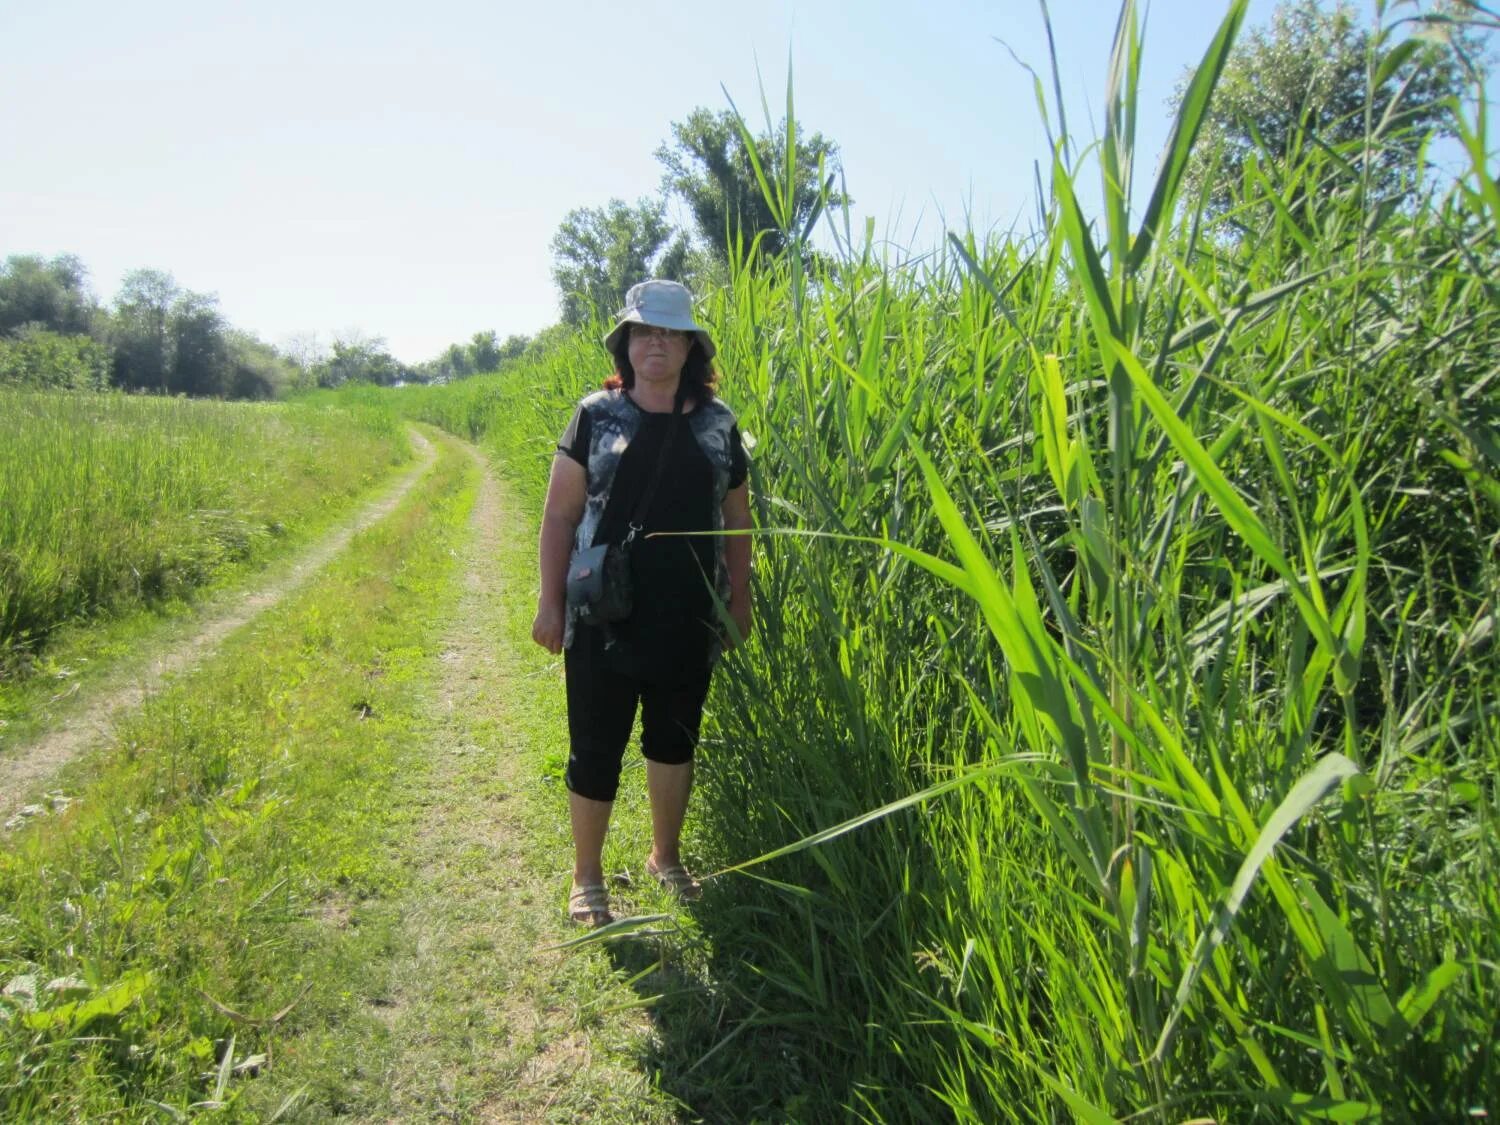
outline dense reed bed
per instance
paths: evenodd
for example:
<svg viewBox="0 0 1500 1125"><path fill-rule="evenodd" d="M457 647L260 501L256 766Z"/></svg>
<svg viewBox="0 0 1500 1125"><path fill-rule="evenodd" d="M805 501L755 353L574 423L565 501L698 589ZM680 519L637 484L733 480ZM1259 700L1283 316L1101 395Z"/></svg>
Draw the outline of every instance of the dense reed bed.
<svg viewBox="0 0 1500 1125"><path fill-rule="evenodd" d="M957 1119L1450 1119L1499 1108L1500 924L1495 778L1500 775L1500 667L1493 645L1500 580L1496 370L1500 199L1477 135L1467 177L1402 207L1379 206L1340 173L1357 154L1315 151L1292 164L1264 153L1225 225L1210 226L1181 188L1184 159L1243 8L1236 4L1206 56L1148 196L1128 197L1139 46L1127 15L1094 164L1055 167L1044 225L1026 237L964 235L929 257L897 263L840 224L837 255L747 261L702 309L719 342L724 394L754 437L758 633L718 679L698 798L703 847L724 866L763 856L701 920L725 976L733 1051L710 1051L703 1066L767 1118ZM580 338L533 366L447 388L400 392L403 409L488 443L534 503L571 402L605 373L597 342ZM776 1081L743 1060L779 1056L804 1082ZM1077 202L1095 169L1104 183L1098 219Z"/></svg>
<svg viewBox="0 0 1500 1125"><path fill-rule="evenodd" d="M23 672L59 625L179 596L223 573L225 566L267 555L276 543L298 538L410 454L397 420L387 412L352 405L336 410L92 394L0 392L0 676Z"/></svg>

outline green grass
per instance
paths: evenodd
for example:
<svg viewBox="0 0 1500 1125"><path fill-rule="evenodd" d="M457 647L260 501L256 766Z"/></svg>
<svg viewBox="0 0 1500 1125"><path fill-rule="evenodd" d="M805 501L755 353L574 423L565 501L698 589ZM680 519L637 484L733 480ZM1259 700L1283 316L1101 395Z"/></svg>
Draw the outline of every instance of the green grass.
<svg viewBox="0 0 1500 1125"><path fill-rule="evenodd" d="M58 815L31 822L7 840L0 856L0 976L8 988L0 1025L0 1115L13 1119L150 1119L232 1105L257 1072L297 1072L330 1027L370 1017L363 969L392 940L386 926L362 924L365 903L392 892L405 877L389 845L402 826L389 815L390 797L402 772L421 768L421 748L411 740L413 711L430 681L436 618L452 586L453 547L460 542L473 471L460 451L446 447L436 468L390 518L360 535L317 585L234 637L217 657L147 704L104 752L74 767L62 783L78 799ZM336 1112L347 1079L318 1064L283 1100L289 1112Z"/></svg>
<svg viewBox="0 0 1500 1125"><path fill-rule="evenodd" d="M398 891L371 905L394 936L382 955L363 967L383 996L382 1019L356 1021L333 1029L319 1049L347 1111L362 1120L404 1120L430 1117L437 1106L458 1119L634 1122L678 1120L676 1101L653 1083L648 1060L659 1038L635 991L616 976L617 959L601 950L568 955L557 948L577 936L564 917L571 862L561 771L563 696L559 664L529 640L535 590L529 574L535 549L536 513L505 496L495 535L460 552L469 576L465 593L442 615L443 669L417 713L412 733L428 768L405 774L393 793L392 815L403 827L389 845L407 875ZM614 872L635 871L648 843L643 776L638 760L627 772L607 861ZM660 894L616 886L617 900L642 913L665 907ZM253 1097L253 1105L275 1107L282 1088L300 1082L296 1072L278 1075ZM633 956L652 961L659 943L642 937L633 945ZM348 1057L365 1060L357 1073L331 1068Z"/></svg>
<svg viewBox="0 0 1500 1125"><path fill-rule="evenodd" d="M682 1119L676 1090L657 1080L654 1063L667 1048L701 1057L702 1046L678 1041L688 1024L654 1025L651 998L698 987L702 958L680 951L687 920L653 887L617 886L617 901L637 915L661 914L666 936L570 953L560 948L579 934L564 920L570 865L561 771L563 696L559 663L529 641L536 511L504 498L500 525L475 543L467 526L479 474L456 443L440 438L440 462L391 518L362 535L316 584L234 637L217 657L150 702L111 745L58 780L75 801L6 838L0 856L0 988L0 1119L142 1119L221 1113L234 1120L399 1120L435 1117L658 1122ZM607 861L614 872L634 871L649 842L640 759L628 768Z"/></svg>
<svg viewBox="0 0 1500 1125"><path fill-rule="evenodd" d="M340 410L163 399L106 394L35 393L0 391L0 678L14 682L44 664L57 634L67 626L172 603L202 587L265 561L319 529L411 452L393 416L352 402Z"/></svg>

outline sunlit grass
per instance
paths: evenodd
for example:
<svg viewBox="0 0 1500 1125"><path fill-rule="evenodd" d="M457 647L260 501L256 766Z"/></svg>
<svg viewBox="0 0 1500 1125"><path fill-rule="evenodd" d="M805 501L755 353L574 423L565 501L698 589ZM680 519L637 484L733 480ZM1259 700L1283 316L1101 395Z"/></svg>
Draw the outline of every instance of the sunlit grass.
<svg viewBox="0 0 1500 1125"><path fill-rule="evenodd" d="M218 656L150 701L107 745L56 780L72 801L0 838L0 1116L7 1120L185 1120L225 1110L231 1119L271 1120L281 1110L321 1119L334 1115L379 1059L352 1060L324 1053L330 1030L369 1022L396 919L365 904L388 895L404 879L391 794L424 765L413 731L431 696L440 618L451 603L455 562L478 473L461 450L445 442L435 467L388 518L359 534L317 582L227 642ZM249 1087L261 1101L254 1112L239 1103ZM298 1081L264 1090L267 1074Z"/></svg>
<svg viewBox="0 0 1500 1125"><path fill-rule="evenodd" d="M228 566L266 557L281 543L295 539L410 455L404 438L391 414L354 407L342 411L95 394L53 394L0 391L0 675L22 675L60 625L178 597L220 575Z"/></svg>

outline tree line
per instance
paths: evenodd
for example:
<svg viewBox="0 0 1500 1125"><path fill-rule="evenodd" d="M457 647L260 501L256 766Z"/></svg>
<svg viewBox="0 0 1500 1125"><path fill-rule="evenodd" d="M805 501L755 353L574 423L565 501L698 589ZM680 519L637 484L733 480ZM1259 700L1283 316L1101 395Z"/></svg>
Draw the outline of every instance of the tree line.
<svg viewBox="0 0 1500 1125"><path fill-rule="evenodd" d="M89 289L87 270L78 257L63 254L49 259L23 254L9 256L0 268L0 382L52 389L100 390L108 388L221 397L270 398L296 378L291 364L272 347L230 326L219 311L215 297L180 288L168 273L140 269L127 275L112 306L102 306Z"/></svg>
<svg viewBox="0 0 1500 1125"><path fill-rule="evenodd" d="M117 390L203 397L268 400L296 390L361 381L384 385L443 381L498 369L504 361L519 358L534 341L530 336L513 335L501 341L494 331L481 331L423 364L405 364L390 354L383 339L348 334L324 346L315 335L301 335L279 349L229 324L215 296L184 288L167 272L142 268L126 275L112 303L102 304L89 288L87 268L76 255L12 254L0 266L0 384L59 390Z"/></svg>

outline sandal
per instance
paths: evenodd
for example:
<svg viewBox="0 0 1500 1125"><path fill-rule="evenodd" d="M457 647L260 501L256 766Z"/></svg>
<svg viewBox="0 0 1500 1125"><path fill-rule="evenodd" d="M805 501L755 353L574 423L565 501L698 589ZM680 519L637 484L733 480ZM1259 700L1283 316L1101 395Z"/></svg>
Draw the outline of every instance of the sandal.
<svg viewBox="0 0 1500 1125"><path fill-rule="evenodd" d="M645 871L664 888L676 897L683 900L698 899L702 893L702 885L680 864L657 868L649 857L645 863Z"/></svg>
<svg viewBox="0 0 1500 1125"><path fill-rule="evenodd" d="M573 924L600 926L608 924L614 920L609 908L608 894L604 884L591 883L582 885L575 884L569 899L569 919Z"/></svg>

